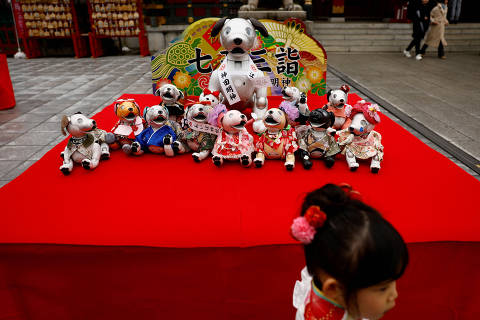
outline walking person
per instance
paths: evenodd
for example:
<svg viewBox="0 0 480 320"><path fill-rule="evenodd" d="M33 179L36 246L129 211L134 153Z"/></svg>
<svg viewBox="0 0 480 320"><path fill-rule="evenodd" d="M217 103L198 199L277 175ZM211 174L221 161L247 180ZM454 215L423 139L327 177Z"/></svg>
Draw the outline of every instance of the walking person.
<svg viewBox="0 0 480 320"><path fill-rule="evenodd" d="M431 21L430 29L426 36L425 42L421 50L421 54L424 55L428 46L438 47L438 57L442 59L446 59L444 51L444 47L447 46L447 43L444 36L445 30L445 26L449 24L447 19L448 5L448 0L439 0L438 4L431 10L430 17L430 23Z"/></svg>
<svg viewBox="0 0 480 320"><path fill-rule="evenodd" d="M428 29L430 22L430 14L431 6L428 0L410 0L408 5L408 9L407 14L409 19L412 20L413 26L412 40L408 46L402 53L408 58L412 57L410 52L413 47L415 47L415 60L421 60L422 58L420 47L421 40L424 38L425 34Z"/></svg>
<svg viewBox="0 0 480 320"><path fill-rule="evenodd" d="M456 24L459 20L461 10L462 0L451 0L449 4L449 21L454 24Z"/></svg>

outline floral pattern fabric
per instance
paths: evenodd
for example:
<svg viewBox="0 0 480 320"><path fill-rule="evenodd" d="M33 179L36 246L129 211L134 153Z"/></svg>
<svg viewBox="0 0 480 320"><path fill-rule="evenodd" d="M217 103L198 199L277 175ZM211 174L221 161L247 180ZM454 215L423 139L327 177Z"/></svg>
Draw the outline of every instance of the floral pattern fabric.
<svg viewBox="0 0 480 320"><path fill-rule="evenodd" d="M269 154L265 152L265 146L267 146L281 154L281 158L284 159L287 154L293 153L299 148L297 143L297 139L295 131L290 125L287 128L276 133L272 137L267 131L261 134L256 144L256 151L262 151L268 159L269 158Z"/></svg>
<svg viewBox="0 0 480 320"><path fill-rule="evenodd" d="M384 151L384 147L381 143L381 134L373 130L365 136L354 136L352 143L347 143L341 153L344 154L348 151L352 152L354 156L360 159L368 159L378 155L379 161L383 160ZM348 130L343 130L339 132L338 143L341 144L348 139L351 134Z"/></svg>
<svg viewBox="0 0 480 320"><path fill-rule="evenodd" d="M227 132L223 131L218 135L212 154L215 156L219 156L225 159L239 159L242 155L246 154L250 155L254 151L253 144L253 137L248 133L246 129L243 129L242 131L231 134Z"/></svg>

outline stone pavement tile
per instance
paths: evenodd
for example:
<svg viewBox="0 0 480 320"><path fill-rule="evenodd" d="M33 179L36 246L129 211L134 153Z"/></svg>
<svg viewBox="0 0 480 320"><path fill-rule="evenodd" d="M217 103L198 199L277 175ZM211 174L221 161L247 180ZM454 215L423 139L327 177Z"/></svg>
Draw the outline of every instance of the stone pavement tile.
<svg viewBox="0 0 480 320"><path fill-rule="evenodd" d="M18 137L6 145L10 146L44 146L56 139L60 134L60 130L57 132L34 132L30 131Z"/></svg>
<svg viewBox="0 0 480 320"><path fill-rule="evenodd" d="M4 176L6 174L12 170L20 165L20 164L24 162L20 160L0 160L0 177Z"/></svg>
<svg viewBox="0 0 480 320"><path fill-rule="evenodd" d="M46 146L29 158L28 160L35 161L37 161L41 159L45 154L51 150L54 146L49 145L47 146ZM61 165L61 161L60 154L59 155L59 166Z"/></svg>
<svg viewBox="0 0 480 320"><path fill-rule="evenodd" d="M42 146L1 146L0 149L0 160L20 160L25 161L42 148Z"/></svg>
<svg viewBox="0 0 480 320"><path fill-rule="evenodd" d="M68 137L66 137L62 135L60 136L59 136L47 145L51 146L55 146L60 143L67 138Z"/></svg>
<svg viewBox="0 0 480 320"><path fill-rule="evenodd" d="M478 140L477 141L470 139L466 139L464 140L460 140L456 141L457 145L466 152L470 154L479 154L480 152L480 144Z"/></svg>
<svg viewBox="0 0 480 320"><path fill-rule="evenodd" d="M41 123L37 126L31 129L29 132L54 132L59 133L62 131L60 130L61 126L60 123L48 122L45 122Z"/></svg>
<svg viewBox="0 0 480 320"><path fill-rule="evenodd" d="M60 126L63 115L67 115L67 112L66 114L65 111L60 114L50 114L46 121L44 122L52 122L58 124Z"/></svg>
<svg viewBox="0 0 480 320"><path fill-rule="evenodd" d="M5 145L14 140L21 135L23 134L19 132L4 132L0 134L0 145Z"/></svg>
<svg viewBox="0 0 480 320"><path fill-rule="evenodd" d="M2 124L10 121L18 117L18 113L7 113L0 111L0 124Z"/></svg>
<svg viewBox="0 0 480 320"><path fill-rule="evenodd" d="M20 175L27 169L37 161L28 160L23 162L20 165L10 171L6 174L4 176L0 177L1 180L7 180L5 179L12 180L19 176Z"/></svg>
<svg viewBox="0 0 480 320"><path fill-rule="evenodd" d="M29 130L38 125L38 123L28 122L10 122L0 125L0 132L20 132L20 133L29 131Z"/></svg>
<svg viewBox="0 0 480 320"><path fill-rule="evenodd" d="M21 115L16 118L11 120L10 123L23 122L29 122L40 123L46 120L52 116L49 114L40 114L30 113L26 113Z"/></svg>

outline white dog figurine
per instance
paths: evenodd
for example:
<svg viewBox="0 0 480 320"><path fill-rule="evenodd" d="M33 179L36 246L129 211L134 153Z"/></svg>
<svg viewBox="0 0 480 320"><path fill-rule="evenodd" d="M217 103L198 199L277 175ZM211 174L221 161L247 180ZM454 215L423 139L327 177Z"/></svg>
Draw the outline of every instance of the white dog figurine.
<svg viewBox="0 0 480 320"><path fill-rule="evenodd" d="M183 149L187 151L193 150L192 157L195 162L200 162L209 156L210 153L214 146L217 137L216 133L220 132L220 128L208 124L208 118L213 108L209 101L204 101L202 102L194 102L186 108L185 123L185 128L182 133L180 139L184 145Z"/></svg>
<svg viewBox="0 0 480 320"><path fill-rule="evenodd" d="M298 148L296 134L294 129L289 123L298 117L299 113L297 108L291 103L285 101L280 104L279 108L272 108L268 110L263 120L266 127L266 131L260 135L255 147L257 152L254 162L256 167L261 167L264 165L265 159L286 159L284 164L287 170L292 171L295 165L295 155L294 155Z"/></svg>
<svg viewBox="0 0 480 320"><path fill-rule="evenodd" d="M294 87L285 87L282 91L282 96L284 100L293 103L298 110L300 115L297 118L292 120L299 125L305 125L308 119L310 111L307 102L307 95L299 90L298 88Z"/></svg>
<svg viewBox="0 0 480 320"><path fill-rule="evenodd" d="M344 147L341 154L345 154L348 166L351 171L356 171L359 166L355 158L363 159L367 159L371 158L370 168L372 173L377 173L380 169L380 163L383 159L384 152L384 148L381 142L381 134L373 130L376 124L380 123L379 109L378 105L365 102L364 100L361 100L352 107L348 106L346 109L346 113L352 120L349 128L338 132L338 144Z"/></svg>
<svg viewBox="0 0 480 320"><path fill-rule="evenodd" d="M208 104L212 107L213 107L220 103L224 103L224 98L220 91L210 91L207 87L200 95L198 100L202 103L207 104Z"/></svg>
<svg viewBox="0 0 480 320"><path fill-rule="evenodd" d="M348 93L351 88L347 85L341 85L340 89L332 90L327 91L327 97L328 103L322 108L329 112L333 112L335 116L335 121L332 127L336 130L346 129L350 126L351 120L346 114L346 109L352 107L347 104L348 97Z"/></svg>
<svg viewBox="0 0 480 320"><path fill-rule="evenodd" d="M254 132L263 132L265 129L262 119L267 109L267 87L270 83L269 79L265 77L264 73L258 69L252 60L249 55L249 50L254 47L257 38L255 28L264 36L268 36L268 32L263 24L252 18L248 19L236 18L232 19L222 18L216 22L211 32L212 38L219 34L221 45L229 52L221 64L211 75L209 85L209 90L214 91L220 91L225 98L225 103L229 109L233 109L241 111L247 108L252 108L253 113L257 114L257 119L253 125Z"/></svg>
<svg viewBox="0 0 480 320"><path fill-rule="evenodd" d="M169 115L166 107L162 105L156 105L149 107L145 107L143 111L143 116L148 125L140 134L136 136L136 140L132 144L131 149L133 154L140 155L147 151L158 154L163 154L164 152L166 156L174 156L175 154L172 144L177 138L177 133L180 129L179 124L168 119Z"/></svg>
<svg viewBox="0 0 480 320"><path fill-rule="evenodd" d="M227 111L225 105L219 104L213 110L208 118L210 124L217 125L222 128L217 137L212 153L213 155L212 160L215 165L219 167L222 165L224 160L239 160L242 166L247 167L251 165L252 161L252 154L254 151L253 138L248 132L245 127L247 123L247 117L238 110L233 110Z"/></svg>
<svg viewBox="0 0 480 320"><path fill-rule="evenodd" d="M183 92L179 90L175 85L169 84L164 84L155 91L155 95L160 96L162 100L161 104L167 108L169 115L169 119L176 122L180 121L184 113L184 109L183 105L178 102L179 100L184 98Z"/></svg>
<svg viewBox="0 0 480 320"><path fill-rule="evenodd" d="M93 169L98 166L101 156L101 148L92 131L96 129L96 124L95 120L90 119L81 113L77 113L68 117L64 115L61 121L61 126L62 134L66 135L70 133L71 137L63 153L63 163L60 167L61 172L65 175L70 174L73 168L73 162L81 163L84 169Z"/></svg>

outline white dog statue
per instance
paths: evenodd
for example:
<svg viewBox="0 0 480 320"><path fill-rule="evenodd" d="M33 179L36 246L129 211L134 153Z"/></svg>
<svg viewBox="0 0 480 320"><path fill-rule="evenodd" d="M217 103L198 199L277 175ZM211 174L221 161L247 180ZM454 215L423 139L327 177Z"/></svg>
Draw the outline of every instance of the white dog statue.
<svg viewBox="0 0 480 320"><path fill-rule="evenodd" d="M380 123L379 109L378 105L370 103L361 100L352 107L347 105L346 114L352 120L349 128L338 132L338 144L343 147L342 154L345 155L348 166L351 171L356 171L359 165L355 158L364 159L371 159L370 169L372 173L377 173L380 169L380 163L383 159L384 153L384 148L381 142L381 134L373 130L376 124Z"/></svg>
<svg viewBox="0 0 480 320"><path fill-rule="evenodd" d="M184 95L183 92L178 89L175 85L169 84L164 84L155 91L155 95L160 96L162 100L161 104L167 108L169 115L169 119L176 122L180 121L184 113L184 109L183 105L179 103L179 99L183 99Z"/></svg>
<svg viewBox="0 0 480 320"><path fill-rule="evenodd" d="M81 113L77 113L71 116L63 116L61 122L61 130L63 135L71 134L71 137L66 147L62 153L63 163L60 167L61 172L65 175L70 174L73 168L73 162L81 163L84 169L93 169L98 166L102 152L101 147L93 131L96 130L96 124L95 120L90 119Z"/></svg>
<svg viewBox="0 0 480 320"><path fill-rule="evenodd" d="M238 18L231 19L223 18L216 22L211 32L212 37L219 35L221 45L229 52L218 68L214 70L210 78L209 87L209 91L220 91L225 99L225 103L229 109L233 109L241 111L247 108L252 108L252 110L257 116L253 126L254 132L262 132L266 130L262 120L267 109L267 88L270 84L269 78L265 76L263 72L258 69L249 55L249 51L255 46L257 38L255 28L264 36L268 36L268 32L263 24L252 18L248 19Z"/></svg>

